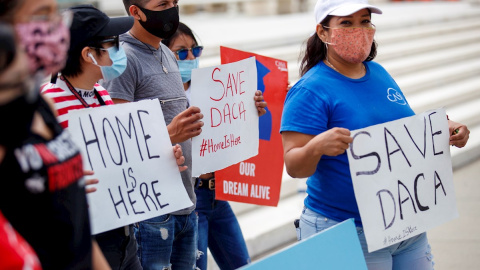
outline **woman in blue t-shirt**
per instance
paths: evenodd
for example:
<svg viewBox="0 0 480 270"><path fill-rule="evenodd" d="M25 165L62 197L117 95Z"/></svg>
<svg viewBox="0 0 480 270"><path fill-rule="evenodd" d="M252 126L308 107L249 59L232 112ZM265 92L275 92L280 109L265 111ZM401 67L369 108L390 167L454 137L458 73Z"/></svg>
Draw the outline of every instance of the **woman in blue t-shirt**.
<svg viewBox="0 0 480 270"><path fill-rule="evenodd" d="M354 218L367 264L369 269L433 269L432 257L425 233L421 234L389 247L370 253L368 251L357 204L355 198L346 150L352 141L350 131L415 115L397 84L383 67L372 61L376 54L376 45L374 41L375 27L371 22L371 13L382 14L381 10L361 0L351 0L335 1L319 0L315 6L316 32L308 41L301 67L302 78L291 88L286 99L282 119L281 130L284 148L284 155L287 171L291 176L299 178L307 177L307 195L299 226L299 240L303 239L349 218ZM459 147L465 146L469 136L469 129L464 125L449 121L450 132L456 131L450 138L450 144ZM387 97L394 95L395 99Z"/></svg>

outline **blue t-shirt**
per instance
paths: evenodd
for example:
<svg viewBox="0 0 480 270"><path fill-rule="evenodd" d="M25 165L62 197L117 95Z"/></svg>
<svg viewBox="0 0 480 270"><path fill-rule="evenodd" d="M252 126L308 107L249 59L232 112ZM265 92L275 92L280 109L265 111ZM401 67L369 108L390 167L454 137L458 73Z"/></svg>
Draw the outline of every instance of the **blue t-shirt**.
<svg viewBox="0 0 480 270"><path fill-rule="evenodd" d="M414 115L413 111L410 107L396 83L384 68L375 62L365 62L366 70L366 75L359 79L353 79L343 76L327 66L321 61L304 75L291 89L288 93L285 101L280 132L289 131L312 135L317 135L335 127L339 127L354 130ZM356 203L347 155L346 153L337 156L322 156L313 175L307 179L307 191L308 195L305 200L306 207L333 220L342 221L354 217L357 226L361 226L360 214Z"/></svg>

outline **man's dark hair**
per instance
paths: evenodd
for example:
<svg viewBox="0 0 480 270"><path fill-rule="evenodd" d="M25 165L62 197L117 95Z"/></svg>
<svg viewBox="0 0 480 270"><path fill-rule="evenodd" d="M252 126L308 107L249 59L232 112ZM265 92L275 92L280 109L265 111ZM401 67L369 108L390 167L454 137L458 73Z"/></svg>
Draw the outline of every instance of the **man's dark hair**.
<svg viewBox="0 0 480 270"><path fill-rule="evenodd" d="M135 5L141 7L145 7L143 6L151 0L123 0L124 6L126 11L128 15L131 15L129 11L129 7L132 5Z"/></svg>

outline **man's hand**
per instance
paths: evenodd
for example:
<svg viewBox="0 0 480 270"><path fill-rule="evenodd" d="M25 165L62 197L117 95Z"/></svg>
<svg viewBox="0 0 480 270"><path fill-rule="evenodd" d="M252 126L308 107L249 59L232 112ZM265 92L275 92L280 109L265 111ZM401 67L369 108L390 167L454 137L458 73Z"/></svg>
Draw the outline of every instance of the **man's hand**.
<svg viewBox="0 0 480 270"><path fill-rule="evenodd" d="M200 120L203 118L203 114L201 113L199 108L192 106L174 117L170 124L167 127L170 137L172 144L183 142L200 134L202 130L201 127L205 124Z"/></svg>

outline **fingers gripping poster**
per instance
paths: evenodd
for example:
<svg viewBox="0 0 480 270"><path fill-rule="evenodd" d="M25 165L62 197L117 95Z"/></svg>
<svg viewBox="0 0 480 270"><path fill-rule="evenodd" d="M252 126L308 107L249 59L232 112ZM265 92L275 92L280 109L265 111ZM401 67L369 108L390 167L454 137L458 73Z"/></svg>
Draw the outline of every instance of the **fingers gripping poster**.
<svg viewBox="0 0 480 270"><path fill-rule="evenodd" d="M413 116L386 123L352 131L353 142L347 152L356 199L360 212L368 246L370 252L395 244L425 232L429 229L453 219L458 216L455 197L449 141L450 136L446 114L444 109L438 109Z"/></svg>
<svg viewBox="0 0 480 270"><path fill-rule="evenodd" d="M192 139L192 176L197 176L224 168L254 156L258 155L258 115L254 99L257 86L257 75L255 58L250 58L235 63L192 70L191 97L192 105L200 108L204 116L204 125L200 135Z"/></svg>
<svg viewBox="0 0 480 270"><path fill-rule="evenodd" d="M287 91L288 81L288 75L287 62L285 61L225 47L221 47L221 57L222 63L234 62L254 56L256 60L258 81L257 85L257 89L262 91L265 101L267 102L266 113L259 118L259 154L256 156L216 172L216 198L220 200L227 200L269 206L277 206L280 197L280 193L284 163L282 141L281 136L279 132L282 110Z"/></svg>
<svg viewBox="0 0 480 270"><path fill-rule="evenodd" d="M146 100L132 103L70 111L68 115L69 129L74 141L81 150L84 165L84 169L95 171L95 178L99 179L96 192L87 194L92 230L92 234L96 234L186 208L192 205L187 193L183 185L161 109L159 100Z"/></svg>

